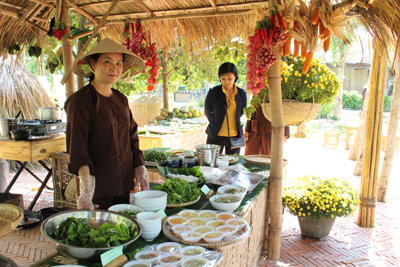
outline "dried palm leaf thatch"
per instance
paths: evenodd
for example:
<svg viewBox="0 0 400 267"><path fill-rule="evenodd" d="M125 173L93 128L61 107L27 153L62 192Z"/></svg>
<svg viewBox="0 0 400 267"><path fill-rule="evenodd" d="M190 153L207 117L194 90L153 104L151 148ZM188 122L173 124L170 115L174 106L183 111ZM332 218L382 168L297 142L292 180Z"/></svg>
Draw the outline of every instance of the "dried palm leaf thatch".
<svg viewBox="0 0 400 267"><path fill-rule="evenodd" d="M0 118L11 118L15 116L19 110L23 111L20 118L31 119L39 118L38 107L53 107L54 104L47 92L40 84L34 75L30 73L28 69L14 56L9 56L5 59L0 56Z"/></svg>

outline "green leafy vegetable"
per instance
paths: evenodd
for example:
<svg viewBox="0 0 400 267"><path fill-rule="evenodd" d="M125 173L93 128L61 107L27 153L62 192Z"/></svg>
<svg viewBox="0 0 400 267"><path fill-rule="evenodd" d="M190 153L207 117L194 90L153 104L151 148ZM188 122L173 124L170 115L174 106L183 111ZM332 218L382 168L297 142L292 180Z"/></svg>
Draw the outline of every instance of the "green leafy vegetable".
<svg viewBox="0 0 400 267"><path fill-rule="evenodd" d="M164 191L168 193L167 200L167 204L178 204L193 201L198 197L201 193L200 189L198 189L196 183L190 183L185 180L181 180L180 178L176 178L172 179L169 179L162 184L158 184L154 186L153 190L159 190Z"/></svg>
<svg viewBox="0 0 400 267"><path fill-rule="evenodd" d="M120 211L120 213L121 213L128 216L132 218L136 218L136 216L138 212L136 211L125 209L127 210Z"/></svg>
<svg viewBox="0 0 400 267"><path fill-rule="evenodd" d="M61 223L58 228L55 229L54 234L54 239L68 245L89 248L101 248L121 245L130 241L138 235L137 226L133 225L129 227L122 223L118 224L114 226L106 222L96 229L89 224L87 219L83 218L71 217Z"/></svg>
<svg viewBox="0 0 400 267"><path fill-rule="evenodd" d="M144 155L144 159L145 161L154 162L162 162L167 160L167 155L162 151L150 149L143 151Z"/></svg>
<svg viewBox="0 0 400 267"><path fill-rule="evenodd" d="M197 184L202 184L204 180L203 179L203 174L200 170L200 166L193 167L189 168L171 168L163 166L157 166L160 171L160 175L164 177L165 178L167 178L168 173L174 174L178 174L191 175L199 178L199 181L198 179Z"/></svg>

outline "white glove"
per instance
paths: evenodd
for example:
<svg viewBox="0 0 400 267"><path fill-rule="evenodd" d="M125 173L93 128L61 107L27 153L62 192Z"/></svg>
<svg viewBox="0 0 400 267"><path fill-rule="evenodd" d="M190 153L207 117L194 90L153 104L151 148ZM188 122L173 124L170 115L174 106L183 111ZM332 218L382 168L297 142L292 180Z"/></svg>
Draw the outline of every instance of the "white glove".
<svg viewBox="0 0 400 267"><path fill-rule="evenodd" d="M134 175L136 179L136 180L140 185L141 191L149 190L149 178L147 170L143 164L142 166L136 167L134 170Z"/></svg>
<svg viewBox="0 0 400 267"><path fill-rule="evenodd" d="M91 175L84 175L82 176L78 176L80 181L80 195L77 200L77 208L80 209L85 209L94 210L94 206L92 202L93 197L95 188L95 177Z"/></svg>

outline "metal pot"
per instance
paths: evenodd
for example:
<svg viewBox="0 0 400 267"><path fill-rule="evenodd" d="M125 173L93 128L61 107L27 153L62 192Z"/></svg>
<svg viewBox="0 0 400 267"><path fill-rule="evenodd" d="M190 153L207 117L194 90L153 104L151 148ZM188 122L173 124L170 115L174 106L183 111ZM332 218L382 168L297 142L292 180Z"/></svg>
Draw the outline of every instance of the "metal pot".
<svg viewBox="0 0 400 267"><path fill-rule="evenodd" d="M17 119L9 118L0 118L0 135L2 139L10 139L11 135L10 136L10 131L16 129L17 125Z"/></svg>
<svg viewBox="0 0 400 267"><path fill-rule="evenodd" d="M41 120L48 121L53 120L51 121L62 120L62 108L56 107L40 107L39 110L39 119Z"/></svg>

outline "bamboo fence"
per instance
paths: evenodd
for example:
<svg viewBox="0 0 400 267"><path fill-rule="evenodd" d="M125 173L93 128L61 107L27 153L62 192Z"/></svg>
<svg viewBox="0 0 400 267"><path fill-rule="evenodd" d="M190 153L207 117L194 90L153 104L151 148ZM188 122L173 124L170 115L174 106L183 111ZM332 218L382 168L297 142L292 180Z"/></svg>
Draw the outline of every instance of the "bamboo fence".
<svg viewBox="0 0 400 267"><path fill-rule="evenodd" d="M374 227L374 223L375 209L377 197L377 186L379 166L381 138L384 90L386 83L386 74L387 58L385 53L379 53L383 50L377 49L376 42L375 42L371 72L370 94L367 117L366 132L366 140L362 173L361 179L360 198L360 207L357 221L357 225L364 227Z"/></svg>

